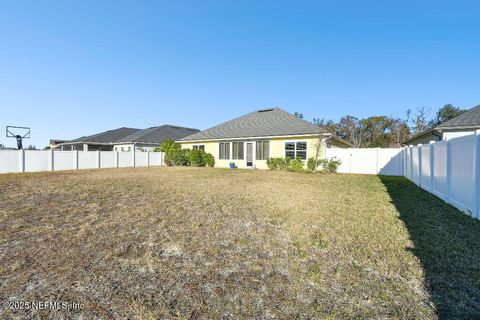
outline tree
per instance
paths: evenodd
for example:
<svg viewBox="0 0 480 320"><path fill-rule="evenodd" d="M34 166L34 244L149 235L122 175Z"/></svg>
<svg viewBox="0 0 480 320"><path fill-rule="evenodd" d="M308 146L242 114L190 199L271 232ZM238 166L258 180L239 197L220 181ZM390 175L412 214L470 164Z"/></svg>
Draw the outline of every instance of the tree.
<svg viewBox="0 0 480 320"><path fill-rule="evenodd" d="M297 118L303 119L303 113L294 112L294 116L299 117Z"/></svg>
<svg viewBox="0 0 480 320"><path fill-rule="evenodd" d="M457 107L455 107L451 104L446 104L436 112L434 119L432 119L430 123L430 127L434 127L439 125L460 115L466 111Z"/></svg>
<svg viewBox="0 0 480 320"><path fill-rule="evenodd" d="M431 109L426 107L418 107L417 110L416 114L413 118L412 120L413 126L413 130L414 134L416 134L424 131L430 129L430 124L427 118L430 113Z"/></svg>
<svg viewBox="0 0 480 320"><path fill-rule="evenodd" d="M313 121L314 124L323 129L333 134L337 134L337 124L332 120L326 120L322 118L314 118Z"/></svg>
<svg viewBox="0 0 480 320"><path fill-rule="evenodd" d="M361 147L363 143L364 137L364 130L362 121L355 117L350 115L341 118L337 126L337 132L338 136L345 140L349 142L356 148Z"/></svg>

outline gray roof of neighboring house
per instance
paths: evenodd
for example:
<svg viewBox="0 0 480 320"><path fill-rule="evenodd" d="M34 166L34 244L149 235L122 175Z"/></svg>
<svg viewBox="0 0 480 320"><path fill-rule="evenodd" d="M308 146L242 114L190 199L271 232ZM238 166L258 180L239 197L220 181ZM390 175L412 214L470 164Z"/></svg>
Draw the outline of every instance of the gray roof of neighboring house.
<svg viewBox="0 0 480 320"><path fill-rule="evenodd" d="M472 128L480 128L480 105L475 107L448 121L445 122L437 127L437 129L441 129Z"/></svg>
<svg viewBox="0 0 480 320"><path fill-rule="evenodd" d="M245 138L252 137L282 136L327 133L326 131L313 124L287 112L279 108L272 108L255 111L213 127L183 138L178 141L186 141L216 139Z"/></svg>
<svg viewBox="0 0 480 320"><path fill-rule="evenodd" d="M141 130L139 129L124 127L99 133L88 136L84 136L67 142L65 143L81 143L86 142L107 143L111 143L117 140L132 134Z"/></svg>
<svg viewBox="0 0 480 320"><path fill-rule="evenodd" d="M160 144L164 141L168 139L178 140L186 136L191 135L200 131L201 130L189 128L170 125L161 125L163 126L153 127L149 128L135 132L132 134L114 141L115 144L124 143L145 143Z"/></svg>

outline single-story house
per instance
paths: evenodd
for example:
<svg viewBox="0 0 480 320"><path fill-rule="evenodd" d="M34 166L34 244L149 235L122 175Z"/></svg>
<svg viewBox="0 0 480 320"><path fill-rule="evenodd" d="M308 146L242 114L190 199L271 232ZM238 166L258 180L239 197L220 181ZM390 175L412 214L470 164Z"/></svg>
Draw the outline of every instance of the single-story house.
<svg viewBox="0 0 480 320"><path fill-rule="evenodd" d="M327 145L333 147L350 147L350 144L313 124L283 110L279 108L272 108L255 111L205 130L177 140L183 148L193 149L197 148L212 154L215 159L215 167L229 167L232 162L239 168L250 168L267 169L266 160L271 157L281 157L298 158L305 160L318 154L319 158L324 158Z"/></svg>
<svg viewBox="0 0 480 320"><path fill-rule="evenodd" d="M480 129L480 105L479 105L471 109L452 119L447 121L440 125L415 135L408 140L404 142L404 145L410 145L427 144L434 141L448 140L454 138L471 134Z"/></svg>
<svg viewBox="0 0 480 320"><path fill-rule="evenodd" d="M151 150L157 147L167 139L171 139L176 140L200 131L197 129L188 128L170 125L161 125L163 126L153 127L145 129L137 129L124 127L95 134L60 143L56 147L56 149L65 151L69 150L92 151L100 150L101 151L130 151L134 148L138 150Z"/></svg>

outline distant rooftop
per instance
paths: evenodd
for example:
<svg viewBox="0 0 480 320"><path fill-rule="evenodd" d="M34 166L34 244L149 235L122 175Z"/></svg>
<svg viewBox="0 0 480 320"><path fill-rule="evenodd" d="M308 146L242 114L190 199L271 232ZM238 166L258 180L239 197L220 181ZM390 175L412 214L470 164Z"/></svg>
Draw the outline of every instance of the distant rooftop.
<svg viewBox="0 0 480 320"><path fill-rule="evenodd" d="M170 139L177 140L189 135L199 132L199 130L197 129L182 127L171 125L161 125L163 126L153 127L146 129L137 131L127 136L114 141L116 144L123 143L146 143L161 144L164 140Z"/></svg>

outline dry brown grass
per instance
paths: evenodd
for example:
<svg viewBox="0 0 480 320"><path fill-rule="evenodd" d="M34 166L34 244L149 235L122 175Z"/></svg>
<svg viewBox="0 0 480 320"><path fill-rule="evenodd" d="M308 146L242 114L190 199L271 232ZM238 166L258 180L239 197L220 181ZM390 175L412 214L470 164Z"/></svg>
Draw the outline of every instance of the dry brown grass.
<svg viewBox="0 0 480 320"><path fill-rule="evenodd" d="M421 260L411 249L416 246L384 183L377 176L315 175L278 172L189 168L136 168L0 176L0 300L35 301L70 301L86 305L82 311L2 311L5 318L130 318L137 319L176 318L180 319L213 318L249 319L338 318L434 318L438 316ZM472 312L471 300L465 302Z"/></svg>

